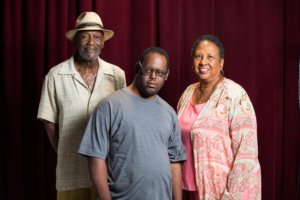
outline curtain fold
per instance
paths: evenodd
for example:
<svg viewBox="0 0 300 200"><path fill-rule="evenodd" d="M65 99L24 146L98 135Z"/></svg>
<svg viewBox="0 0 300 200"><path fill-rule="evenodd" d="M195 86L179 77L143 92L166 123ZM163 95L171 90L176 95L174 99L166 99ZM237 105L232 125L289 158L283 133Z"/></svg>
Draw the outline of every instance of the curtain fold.
<svg viewBox="0 0 300 200"><path fill-rule="evenodd" d="M295 199L297 190L297 172L300 161L300 112L298 108L298 65L300 53L300 0L271 0L236 1L192 0L187 1L175 0L150 0L146 1L132 0L117 0L113 1L97 0L53 0L49 1L43 0L4 0L1 4L2 25L1 42L3 49L1 57L2 64L0 72L1 124L3 128L0 146L1 161L0 166L0 199L26 199L51 200L55 199L55 176L56 156L50 145L42 123L36 120L36 115L44 77L50 68L70 57L74 51L74 45L64 37L67 30L73 29L78 14L83 11L96 11L100 16L106 29L112 29L115 33L114 37L106 42L101 57L105 60L118 65L125 70L128 84L132 81L135 72L134 65L145 48L152 46L160 46L166 49L170 57L170 75L160 95L175 108L180 95L187 86L197 80L192 71L191 48L193 41L203 34L211 33L219 36L225 47L225 76L242 85L248 93L253 103L257 115L258 127L259 156L262 169L263 199Z"/></svg>

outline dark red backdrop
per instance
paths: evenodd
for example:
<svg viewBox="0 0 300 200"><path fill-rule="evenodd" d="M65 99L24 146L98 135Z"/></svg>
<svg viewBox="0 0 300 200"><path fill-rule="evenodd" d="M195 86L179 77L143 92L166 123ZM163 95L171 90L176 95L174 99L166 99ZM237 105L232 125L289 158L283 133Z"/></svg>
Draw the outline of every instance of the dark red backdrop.
<svg viewBox="0 0 300 200"><path fill-rule="evenodd" d="M134 73L133 65L144 48L155 45L163 47L169 52L171 60L171 74L161 94L174 108L180 95L186 86L195 80L191 67L190 51L192 42L201 34L210 33L218 35L225 45L225 75L239 83L247 90L253 102L257 114L258 124L259 156L262 168L263 199L296 199L297 171L300 161L300 115L297 103L298 75L298 62L300 55L300 0L254 0L250 1L218 0L116 0L112 1L98 0L50 0L3 0L1 4L1 44L3 48L1 58L2 64L0 68L1 126L0 153L1 157L0 172L0 199L20 200L24 199L53 200L55 196L54 182L55 176L55 154L51 148L41 123L36 120L36 115L43 79L49 68L71 56L74 50L72 45L64 36L66 31L74 27L76 16L82 11L93 10L99 13L106 27L115 30L115 37L106 43L102 56L105 60L120 65L126 72L129 84L132 80Z"/></svg>

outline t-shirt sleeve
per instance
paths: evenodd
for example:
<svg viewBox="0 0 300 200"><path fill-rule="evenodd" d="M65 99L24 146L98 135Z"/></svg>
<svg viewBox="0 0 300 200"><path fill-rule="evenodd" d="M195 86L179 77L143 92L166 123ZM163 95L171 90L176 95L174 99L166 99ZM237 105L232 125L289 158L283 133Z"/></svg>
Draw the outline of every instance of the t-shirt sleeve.
<svg viewBox="0 0 300 200"><path fill-rule="evenodd" d="M89 157L94 157L99 158L105 160L108 154L109 150L109 143L110 123L109 106L108 102L104 101L103 101L98 104L98 105L90 117L83 137L79 148L78 153L84 156Z"/></svg>
<svg viewBox="0 0 300 200"><path fill-rule="evenodd" d="M173 132L170 137L169 140L168 152L170 160L171 163L178 162L186 160L186 156L183 144L181 138L181 133L179 123L176 115L173 115Z"/></svg>

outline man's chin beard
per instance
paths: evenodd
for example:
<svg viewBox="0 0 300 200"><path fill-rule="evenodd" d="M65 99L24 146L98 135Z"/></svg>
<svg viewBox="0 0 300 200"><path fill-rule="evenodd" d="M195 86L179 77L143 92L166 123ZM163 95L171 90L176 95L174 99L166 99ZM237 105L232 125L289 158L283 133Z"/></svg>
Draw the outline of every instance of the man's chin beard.
<svg viewBox="0 0 300 200"><path fill-rule="evenodd" d="M153 97L158 94L155 92L142 92L141 95L142 97L147 98Z"/></svg>
<svg viewBox="0 0 300 200"><path fill-rule="evenodd" d="M93 61L97 60L100 55L101 51L100 51L98 55L96 56L91 57L86 55L83 53L79 53L79 57L80 56L82 60L87 61Z"/></svg>
<svg viewBox="0 0 300 200"><path fill-rule="evenodd" d="M81 55L81 59L85 61L91 61L89 62L94 61L96 61L97 60L99 56L89 57L86 56L82 57Z"/></svg>

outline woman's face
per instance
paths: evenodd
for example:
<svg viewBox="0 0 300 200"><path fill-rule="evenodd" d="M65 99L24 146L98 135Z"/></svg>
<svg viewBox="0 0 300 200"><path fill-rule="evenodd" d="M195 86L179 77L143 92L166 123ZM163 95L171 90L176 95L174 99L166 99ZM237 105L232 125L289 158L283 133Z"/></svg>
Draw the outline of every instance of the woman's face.
<svg viewBox="0 0 300 200"><path fill-rule="evenodd" d="M213 81L219 78L220 77L220 73L223 68L224 61L225 60L220 58L219 49L214 43L206 40L205 40L201 42L195 50L193 58L193 69L199 80L208 82Z"/></svg>

